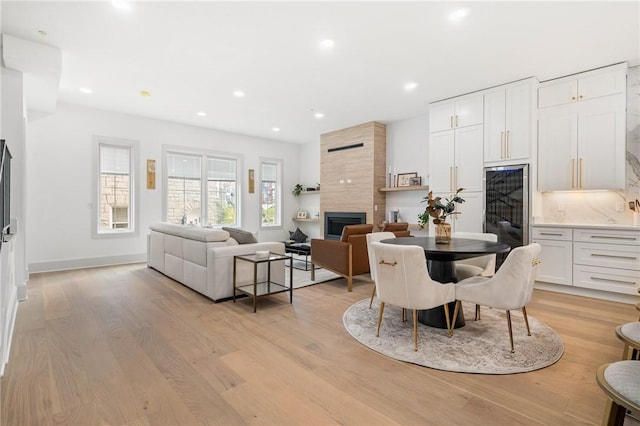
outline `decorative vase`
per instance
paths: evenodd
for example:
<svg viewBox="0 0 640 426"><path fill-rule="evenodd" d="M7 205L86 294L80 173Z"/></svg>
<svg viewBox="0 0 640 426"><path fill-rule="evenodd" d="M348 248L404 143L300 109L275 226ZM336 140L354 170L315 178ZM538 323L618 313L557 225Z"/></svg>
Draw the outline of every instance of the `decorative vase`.
<svg viewBox="0 0 640 426"><path fill-rule="evenodd" d="M451 225L447 223L440 223L436 225L435 229L436 233L435 236L435 240L436 244L448 244L451 239Z"/></svg>

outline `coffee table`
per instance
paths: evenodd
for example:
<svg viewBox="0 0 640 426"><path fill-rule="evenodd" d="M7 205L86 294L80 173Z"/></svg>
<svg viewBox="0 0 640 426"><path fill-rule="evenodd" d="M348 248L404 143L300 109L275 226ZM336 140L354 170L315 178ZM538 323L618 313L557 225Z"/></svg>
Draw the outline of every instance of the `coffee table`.
<svg viewBox="0 0 640 426"><path fill-rule="evenodd" d="M292 257L285 254L273 253L269 252L267 257L260 257L255 254L243 255L235 255L233 265L233 284L234 288L233 297L234 304L237 292L243 293L253 297L253 312L257 312L257 299L260 297L289 291L290 304L292 303L293 295L293 272L290 267L290 273L289 288L282 283L271 282L271 262L281 261L292 260ZM253 264L253 283L241 285L237 286L237 261L249 262ZM258 264L266 264L267 268L267 281L258 282Z"/></svg>

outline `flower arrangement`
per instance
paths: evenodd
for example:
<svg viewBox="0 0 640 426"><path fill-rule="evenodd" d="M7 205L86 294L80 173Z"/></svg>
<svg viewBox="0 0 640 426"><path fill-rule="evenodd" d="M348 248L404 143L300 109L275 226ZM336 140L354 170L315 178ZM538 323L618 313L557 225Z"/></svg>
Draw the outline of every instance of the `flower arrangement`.
<svg viewBox="0 0 640 426"><path fill-rule="evenodd" d="M461 213L455 211L455 203L463 203L465 200L458 195L465 188L459 188L449 199L445 198L443 204L441 196L433 198L433 194L431 190L427 196L423 198L421 202L428 202L424 212L418 215L418 222L421 229L428 223L429 217L433 217L433 223L438 224L445 223L447 216Z"/></svg>

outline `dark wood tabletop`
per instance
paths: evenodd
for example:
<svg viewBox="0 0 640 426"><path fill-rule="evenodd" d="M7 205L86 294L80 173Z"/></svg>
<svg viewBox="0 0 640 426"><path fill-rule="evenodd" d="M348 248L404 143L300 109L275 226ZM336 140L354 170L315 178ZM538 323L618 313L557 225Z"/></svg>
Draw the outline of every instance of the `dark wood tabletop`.
<svg viewBox="0 0 640 426"><path fill-rule="evenodd" d="M428 260L443 261L453 261L495 253L504 253L510 251L510 246L503 243L494 242L472 239L456 238L452 238L449 244L435 244L435 237L400 237L380 241L384 243L402 245L415 245L423 248Z"/></svg>

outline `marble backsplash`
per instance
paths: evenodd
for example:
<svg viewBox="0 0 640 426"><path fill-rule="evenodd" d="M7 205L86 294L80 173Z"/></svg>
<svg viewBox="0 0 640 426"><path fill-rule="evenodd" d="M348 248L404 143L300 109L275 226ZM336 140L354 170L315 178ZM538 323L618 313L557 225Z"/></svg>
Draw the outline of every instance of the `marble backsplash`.
<svg viewBox="0 0 640 426"><path fill-rule="evenodd" d="M541 197L542 207L541 212L543 216L534 218L535 222L542 223L602 224L638 225L640 218L629 207L629 203L640 199L640 67L629 67L627 83L627 129L626 152L626 177L627 181L625 191L591 191L557 192L543 193Z"/></svg>

